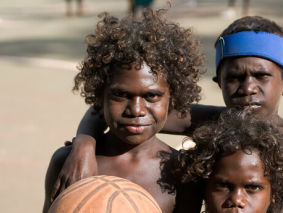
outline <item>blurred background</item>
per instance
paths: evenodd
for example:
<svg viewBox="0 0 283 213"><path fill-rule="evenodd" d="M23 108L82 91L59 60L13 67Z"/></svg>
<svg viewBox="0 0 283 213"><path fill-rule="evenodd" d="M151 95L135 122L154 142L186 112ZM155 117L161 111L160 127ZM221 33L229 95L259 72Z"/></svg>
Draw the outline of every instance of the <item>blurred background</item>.
<svg viewBox="0 0 283 213"><path fill-rule="evenodd" d="M63 0L1 0L0 5L0 131L0 211L5 213L20 212L36 213L41 212L44 196L44 180L47 167L52 154L65 140L69 140L75 135L77 126L84 112L88 108L81 97L72 93L73 79L77 71L77 66L85 56L86 48L84 41L86 35L93 32L98 19L97 15L105 10L114 15L122 18L132 9L128 0L85 0L81 2L73 1L67 3ZM185 27L192 27L195 34L201 41L201 48L206 57L206 64L207 72L199 82L203 89L201 104L224 105L220 91L216 84L211 81L214 74L214 43L217 36L234 20L246 14L263 16L275 21L283 27L283 0L252 0L248 1L240 0L228 4L228 0L171 0L172 6L168 13L168 18ZM181 142L181 138L164 135L159 136L175 147ZM167 0L154 0L151 5L154 9L167 7ZM281 102L280 114L283 115ZM135 12L139 13L139 7Z"/></svg>

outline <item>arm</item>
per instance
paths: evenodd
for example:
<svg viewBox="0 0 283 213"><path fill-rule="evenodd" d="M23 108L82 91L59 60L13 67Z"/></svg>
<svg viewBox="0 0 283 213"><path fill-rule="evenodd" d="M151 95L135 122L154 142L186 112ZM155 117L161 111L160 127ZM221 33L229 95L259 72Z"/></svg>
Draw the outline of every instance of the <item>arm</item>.
<svg viewBox="0 0 283 213"><path fill-rule="evenodd" d="M52 193L52 198L60 191L61 191L77 181L91 176L97 175L97 164L95 155L96 147L96 141L94 138L99 138L103 133L106 128L106 125L103 117L101 114L93 115L90 107L84 116L81 121L77 131L77 136L73 143L72 149L63 166L54 185ZM65 179L66 181L61 182Z"/></svg>
<svg viewBox="0 0 283 213"><path fill-rule="evenodd" d="M181 118L179 113L173 110L168 116L166 123L164 127L161 131L161 133L190 135L188 136L190 136L195 129L206 122L217 119L219 115L225 108L225 107L212 106L208 105L193 104L191 107L190 113L186 113L185 117Z"/></svg>
<svg viewBox="0 0 283 213"><path fill-rule="evenodd" d="M43 210L43 213L45 213L47 212L56 196L61 192L59 191L53 199L52 196L52 190L54 186L58 175L64 163L64 162L71 150L71 146L66 146L68 147L63 147L58 149L53 155L49 164L45 179L45 198Z"/></svg>
<svg viewBox="0 0 283 213"><path fill-rule="evenodd" d="M91 136L96 139L101 136L107 127L103 116L103 112L101 110L99 113L94 115L92 107L90 107L85 114L80 122L80 123L77 130L77 136L81 134L87 135Z"/></svg>

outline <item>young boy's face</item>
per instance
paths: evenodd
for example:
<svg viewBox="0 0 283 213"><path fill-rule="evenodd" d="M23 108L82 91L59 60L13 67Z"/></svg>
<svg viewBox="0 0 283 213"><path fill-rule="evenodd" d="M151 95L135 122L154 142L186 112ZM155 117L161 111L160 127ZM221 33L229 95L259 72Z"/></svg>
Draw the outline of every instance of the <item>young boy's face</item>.
<svg viewBox="0 0 283 213"><path fill-rule="evenodd" d="M269 60L257 57L237 57L235 58L229 58L224 61L220 71L220 81L219 83L221 87L223 96L226 106L230 107L239 106L243 108L247 108L255 112L260 117L268 118L277 115L280 100L283 90L283 82L281 76L281 71L279 66Z"/></svg>
<svg viewBox="0 0 283 213"><path fill-rule="evenodd" d="M257 153L257 151L253 150L252 154L247 154L242 151L239 151L231 155L220 158L216 163L214 171L211 177L208 181L205 196L208 213L232 213L236 212L240 213L266 213L270 204L271 196L271 188L269 179L264 174L264 169L263 164Z"/></svg>
<svg viewBox="0 0 283 213"><path fill-rule="evenodd" d="M104 90L104 104L103 102L105 120L114 134L123 141L129 144L136 145L142 143L151 138L158 132L161 130L167 118L169 102L169 88L166 79L160 76L153 76L150 72L150 68L144 63L139 71L133 65L131 69L119 69L113 73L110 85Z"/></svg>

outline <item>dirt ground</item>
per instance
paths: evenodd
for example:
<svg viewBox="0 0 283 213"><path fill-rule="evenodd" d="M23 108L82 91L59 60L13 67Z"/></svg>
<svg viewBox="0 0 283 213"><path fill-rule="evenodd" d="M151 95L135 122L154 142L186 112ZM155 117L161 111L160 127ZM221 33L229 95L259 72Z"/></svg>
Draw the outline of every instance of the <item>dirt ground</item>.
<svg viewBox="0 0 283 213"><path fill-rule="evenodd" d="M10 0L0 2L0 104L1 108L0 113L0 172L0 211L5 213L22 212L36 213L41 211L44 197L44 176L52 153L67 140L72 138L75 134L78 123L87 108L82 98L72 93L73 78L77 71L76 67L85 55L84 37L93 31L97 18L98 13L105 11L120 17L127 12L127 0L85 0L86 15L81 17L65 17L65 8L64 1L46 0ZM203 89L201 104L224 105L219 88L211 80L214 70L214 53L213 44L218 34L236 18L240 18L242 1L237 2L237 17L226 19L219 14L226 9L227 0L199 0L196 8L190 8L187 0L174 0L168 14L169 18L180 23L184 27L192 26L197 37L201 40L202 48L207 60L206 65L208 70L200 83ZM250 15L261 15L276 21L283 27L283 0L253 0L251 4ZM176 147L181 142L182 137L162 135L162 139L166 140L170 145ZM155 0L154 8L166 7L166 0ZM281 106L279 115L283 115L283 111Z"/></svg>

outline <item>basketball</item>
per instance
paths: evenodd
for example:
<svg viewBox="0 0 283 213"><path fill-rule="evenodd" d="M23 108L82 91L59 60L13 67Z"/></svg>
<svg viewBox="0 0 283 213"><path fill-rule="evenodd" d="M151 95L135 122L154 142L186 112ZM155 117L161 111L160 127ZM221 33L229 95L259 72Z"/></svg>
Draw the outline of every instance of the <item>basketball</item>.
<svg viewBox="0 0 283 213"><path fill-rule="evenodd" d="M160 208L152 196L144 189L140 186L128 180L113 176L93 176L79 181L69 187L60 194L55 200L47 213L162 213Z"/></svg>

